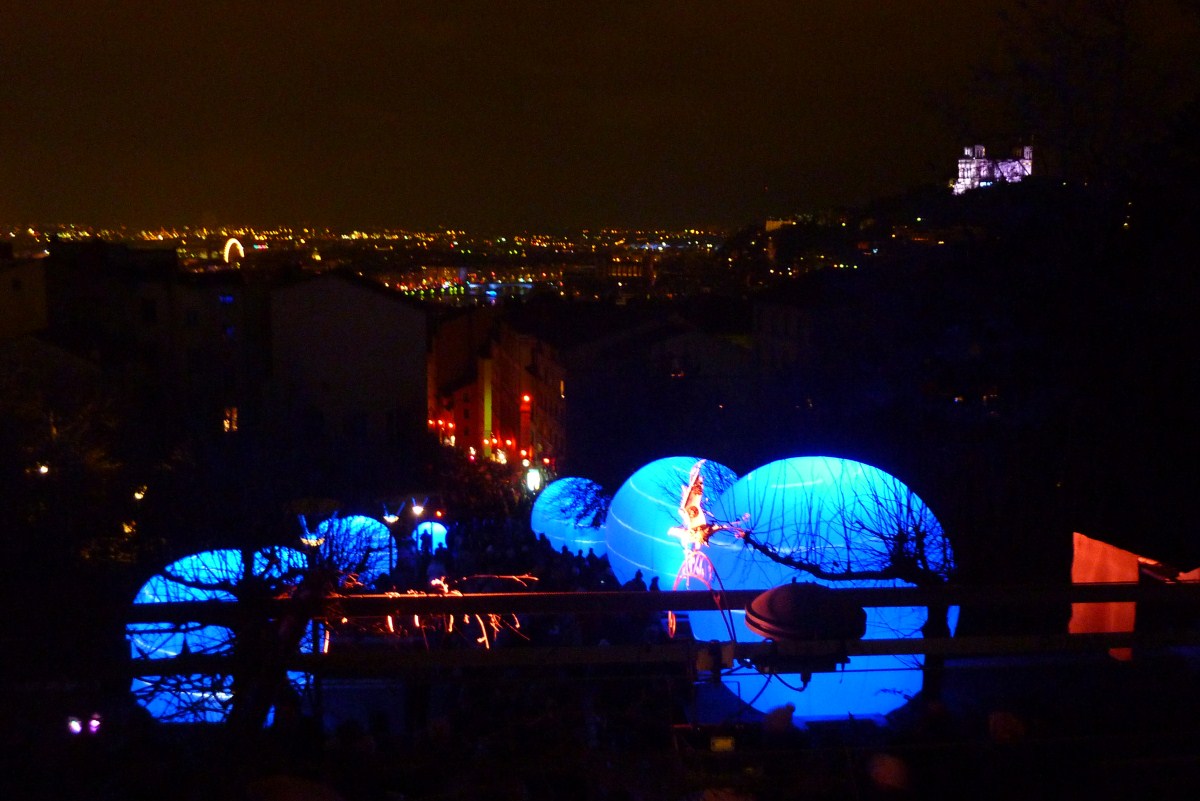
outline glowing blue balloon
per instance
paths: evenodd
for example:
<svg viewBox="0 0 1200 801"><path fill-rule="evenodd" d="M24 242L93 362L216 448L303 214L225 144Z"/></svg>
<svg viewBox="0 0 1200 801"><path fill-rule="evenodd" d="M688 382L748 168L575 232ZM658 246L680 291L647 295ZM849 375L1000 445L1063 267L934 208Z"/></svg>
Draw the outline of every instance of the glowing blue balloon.
<svg viewBox="0 0 1200 801"><path fill-rule="evenodd" d="M618 580L623 583L632 579L639 569L647 584L656 576L662 589L672 589L685 555L683 541L671 531L683 527L686 522L681 512L685 494L692 483L693 469L697 468L704 487L704 499L702 512L706 512L709 499L717 497L736 480L736 475L728 468L715 462L688 457L667 457L647 464L634 473L615 493L605 523L606 545L610 566Z"/></svg>
<svg viewBox="0 0 1200 801"><path fill-rule="evenodd" d="M336 568L343 575L354 574L361 584L370 586L394 568L395 548L390 531L381 521L360 514L341 518L335 515L317 524L315 531L307 531L301 539L301 544L314 550L323 564Z"/></svg>
<svg viewBox="0 0 1200 801"><path fill-rule="evenodd" d="M900 578L885 578L872 575L893 570L898 563L917 568L905 574L935 580L946 577L953 569L953 555L941 527L927 506L898 479L868 464L829 457L800 457L771 463L744 476L711 504L716 529L704 550L726 589L767 589L794 579L832 586L866 587L913 586ZM751 671L729 678L728 685L763 712L792 702L797 716L807 719L887 714L921 690L920 656L854 657L842 673L815 673L807 689L799 693L783 684L800 685L799 675L773 680ZM868 608L866 638L918 637L927 615L924 607L896 608ZM729 639L730 619L717 613L692 613L688 618L698 639ZM745 626L743 610L732 614L733 635L740 641L761 640ZM808 571L785 565L748 545L745 534L784 560L793 560L811 567Z"/></svg>
<svg viewBox="0 0 1200 801"><path fill-rule="evenodd" d="M853 580L852 586L909 586L901 577L945 578L953 570L953 556L939 522L920 498L895 477L862 462L830 457L800 457L776 461L748 473L712 503L716 530L707 544L707 553L728 588L765 589L790 579L796 570L779 562L792 561L806 566L800 578L830 585ZM755 549L747 543L752 539L762 547ZM899 578L885 577L880 573L896 574ZM773 560L764 549L779 557Z"/></svg>
<svg viewBox="0 0 1200 801"><path fill-rule="evenodd" d="M555 551L559 551L565 546L571 554L581 551L586 555L590 548L599 557L606 553L604 515L609 502L599 484L588 479L575 477L565 477L552 482L539 494L531 511L530 525L534 535L545 535Z"/></svg>
<svg viewBox="0 0 1200 801"><path fill-rule="evenodd" d="M272 547L254 551L248 571L241 550L233 549L207 551L181 558L147 581L134 597L134 604L176 602L235 601L242 584L248 580L262 583L267 593L274 594L298 583L309 563L303 553L286 547ZM196 674L192 675L162 675L148 682L145 678L135 678L130 686L135 699L158 720L171 723L222 722L230 712L232 701L232 676ZM232 649L234 632L225 626L187 622L183 623L129 623L125 630L134 661L153 661L188 654L225 654ZM298 691L308 685L308 676L289 672L289 678ZM302 652L312 652L312 640L310 632L301 643Z"/></svg>
<svg viewBox="0 0 1200 801"><path fill-rule="evenodd" d="M448 530L446 526L439 522L435 521L423 521L414 528L413 539L419 546L422 536L428 534L431 540L431 549L436 551L440 547L446 547Z"/></svg>

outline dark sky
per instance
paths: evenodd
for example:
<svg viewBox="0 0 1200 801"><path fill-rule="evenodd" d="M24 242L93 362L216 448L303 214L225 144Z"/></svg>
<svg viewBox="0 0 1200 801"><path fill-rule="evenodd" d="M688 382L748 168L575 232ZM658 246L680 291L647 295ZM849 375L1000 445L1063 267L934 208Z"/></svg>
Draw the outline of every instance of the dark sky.
<svg viewBox="0 0 1200 801"><path fill-rule="evenodd" d="M962 142L946 111L946 101L969 89L973 61L994 48L999 0L954 5L940 0L806 0L802 2L621 0L546 2L170 2L9 0L0 16L0 221L153 224L286 224L454 226L473 230L618 226L738 225L772 214L861 201L921 183L949 181Z"/></svg>

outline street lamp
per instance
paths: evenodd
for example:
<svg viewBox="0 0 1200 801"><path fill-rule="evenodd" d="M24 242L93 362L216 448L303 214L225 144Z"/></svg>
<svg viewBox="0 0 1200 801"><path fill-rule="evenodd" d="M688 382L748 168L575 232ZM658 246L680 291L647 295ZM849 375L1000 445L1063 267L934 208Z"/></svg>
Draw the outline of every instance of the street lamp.
<svg viewBox="0 0 1200 801"><path fill-rule="evenodd" d="M417 502L416 498L412 498L410 505L410 509L413 517L412 525L408 534L413 540L418 553L422 548L419 536L419 522L423 515L425 510L425 506L428 502L428 497L421 502ZM432 545L430 550L432 553Z"/></svg>
<svg viewBox="0 0 1200 801"><path fill-rule="evenodd" d="M530 468L526 474L526 488L532 493L536 493L541 488L543 476L541 470L537 468Z"/></svg>

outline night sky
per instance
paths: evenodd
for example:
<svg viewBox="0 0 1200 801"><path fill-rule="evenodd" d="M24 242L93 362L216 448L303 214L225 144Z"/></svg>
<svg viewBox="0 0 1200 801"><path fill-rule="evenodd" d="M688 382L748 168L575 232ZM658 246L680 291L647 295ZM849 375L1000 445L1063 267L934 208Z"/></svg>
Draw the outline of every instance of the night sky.
<svg viewBox="0 0 1200 801"><path fill-rule="evenodd" d="M973 67L996 50L999 0L981 0L956 6L943 0L760 2L657 0L609 2L169 2L13 0L0 13L0 222L75 222L93 225L206 224L458 227L476 231L614 226L737 226L765 216L859 202L917 185L950 181L965 136L952 113L971 90Z"/></svg>

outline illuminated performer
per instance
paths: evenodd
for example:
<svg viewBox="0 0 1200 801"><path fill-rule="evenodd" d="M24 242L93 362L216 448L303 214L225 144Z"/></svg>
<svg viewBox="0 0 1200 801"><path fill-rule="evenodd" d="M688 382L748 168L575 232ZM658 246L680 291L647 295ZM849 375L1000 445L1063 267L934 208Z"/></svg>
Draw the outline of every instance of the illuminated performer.
<svg viewBox="0 0 1200 801"><path fill-rule="evenodd" d="M691 580L696 579L708 590L718 589L723 592L723 586L712 562L703 550L714 532L733 528L729 526L709 522L708 516L705 511L704 484L701 472L706 460L698 460L692 467L689 474L688 483L684 485L679 511L684 525L680 527L671 527L668 532L671 536L680 540L685 556L676 575L673 590L690 587ZM672 637L676 634L677 620L673 611L668 611L668 634Z"/></svg>
<svg viewBox="0 0 1200 801"><path fill-rule="evenodd" d="M644 466L623 483L608 507L605 528L607 556L616 576L622 581L629 580L640 569L648 582L657 576L661 590L717 590L721 583L713 572L710 551L717 543L709 537L727 528L720 516L713 514L713 501L736 481L736 475L725 466L708 459L680 456L661 459Z"/></svg>
<svg viewBox="0 0 1200 801"><path fill-rule="evenodd" d="M698 460L691 469L688 484L684 485L682 498L679 510L684 524L682 527L672 527L668 532L671 536L679 539L685 551L695 551L706 545L716 527L709 523L702 507L704 487L701 469L706 460Z"/></svg>
<svg viewBox="0 0 1200 801"><path fill-rule="evenodd" d="M683 486L683 494L679 510L684 524L682 527L671 527L668 531L669 535L680 540L686 553L698 551L708 543L712 535L719 531L731 531L739 538L744 536L746 532L737 526L721 523L711 523L705 510L704 485L701 469L707 460L699 460L691 467L688 483ZM749 515L742 516L747 520Z"/></svg>

